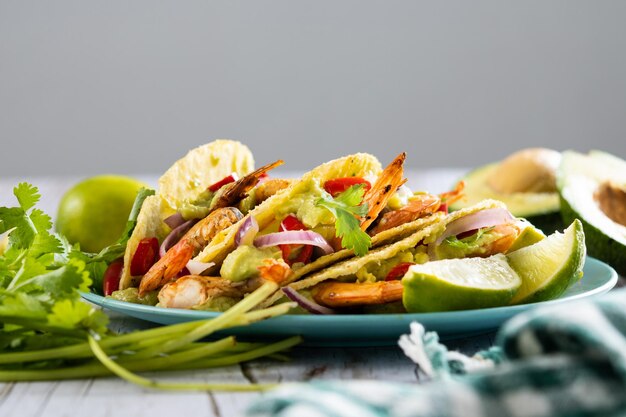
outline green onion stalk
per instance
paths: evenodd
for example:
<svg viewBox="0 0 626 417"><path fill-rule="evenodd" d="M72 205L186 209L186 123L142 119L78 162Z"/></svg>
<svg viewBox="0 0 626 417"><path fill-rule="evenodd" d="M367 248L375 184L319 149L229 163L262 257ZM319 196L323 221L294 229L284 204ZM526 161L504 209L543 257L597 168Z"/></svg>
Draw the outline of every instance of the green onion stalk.
<svg viewBox="0 0 626 417"><path fill-rule="evenodd" d="M272 343L239 343L231 336L208 342L199 342L218 331L236 326L240 326L284 314L294 305L290 302L260 310L250 311L279 288L275 282L267 282L230 309L215 318L172 325L118 335L101 336L95 333L89 334L78 343L62 347L0 354L0 366L9 367L22 366L18 369L0 369L0 381L33 381L89 378L116 375L129 382L145 387L169 390L207 390L256 391L272 388L275 384L244 384L160 382L140 376L135 372L191 370L232 365L263 357L276 357L279 361L288 359L281 353L301 342L299 335ZM57 368L33 367L29 365L58 360L78 364Z"/></svg>

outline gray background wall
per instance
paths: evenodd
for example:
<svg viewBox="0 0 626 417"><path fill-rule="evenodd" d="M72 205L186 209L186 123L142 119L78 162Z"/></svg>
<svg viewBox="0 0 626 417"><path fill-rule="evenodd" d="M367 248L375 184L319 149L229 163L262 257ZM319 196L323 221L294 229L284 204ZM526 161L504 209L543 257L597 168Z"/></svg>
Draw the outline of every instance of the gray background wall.
<svg viewBox="0 0 626 417"><path fill-rule="evenodd" d="M385 162L404 149L409 152L411 166L470 166L502 157L517 148L541 145L555 148L604 149L626 158L626 2L622 1L291 1L65 1L0 1L0 175L76 174L161 172L190 148L218 137L238 138L250 145L259 164L280 157L288 161L287 168L304 169L331 158L359 150L373 152Z"/></svg>

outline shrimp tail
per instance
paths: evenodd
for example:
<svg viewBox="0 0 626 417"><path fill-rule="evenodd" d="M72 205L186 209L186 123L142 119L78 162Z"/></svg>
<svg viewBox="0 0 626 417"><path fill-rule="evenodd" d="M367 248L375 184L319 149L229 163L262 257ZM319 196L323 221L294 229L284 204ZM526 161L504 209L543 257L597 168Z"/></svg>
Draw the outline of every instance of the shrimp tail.
<svg viewBox="0 0 626 417"><path fill-rule="evenodd" d="M139 287L139 295L141 296L148 292L161 287L168 282L177 277L178 273L183 270L187 263L193 256L195 248L191 242L185 239L181 239L178 243L168 250L166 254L154 264L141 280Z"/></svg>
<svg viewBox="0 0 626 417"><path fill-rule="evenodd" d="M368 213L361 221L361 229L365 230L373 223L384 208L391 197L407 180L403 178L403 165L407 154L403 152L396 157L383 171L371 189L366 192L363 199L364 203L368 203Z"/></svg>

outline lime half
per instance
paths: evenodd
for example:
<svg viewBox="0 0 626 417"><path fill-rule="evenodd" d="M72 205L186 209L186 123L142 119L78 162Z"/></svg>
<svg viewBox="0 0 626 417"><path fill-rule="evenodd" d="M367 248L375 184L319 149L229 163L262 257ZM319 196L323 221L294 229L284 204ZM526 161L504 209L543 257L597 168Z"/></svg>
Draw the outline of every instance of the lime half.
<svg viewBox="0 0 626 417"><path fill-rule="evenodd" d="M509 265L504 255L500 254L487 258L445 259L412 266L403 277L403 304L408 312L425 312L485 308L509 304L512 298L521 286L521 279Z"/></svg>
<svg viewBox="0 0 626 417"><path fill-rule="evenodd" d="M542 301L558 297L574 282L581 278L586 252L583 228L580 220L576 220L562 233L556 232L539 242L510 253L507 256L510 265L522 279L522 285L510 303L526 303Z"/></svg>

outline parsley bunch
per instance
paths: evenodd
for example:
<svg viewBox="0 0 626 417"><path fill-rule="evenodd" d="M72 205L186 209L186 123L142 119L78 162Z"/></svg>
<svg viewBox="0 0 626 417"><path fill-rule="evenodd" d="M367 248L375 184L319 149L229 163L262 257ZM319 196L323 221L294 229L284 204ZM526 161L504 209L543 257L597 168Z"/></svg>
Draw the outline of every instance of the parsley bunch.
<svg viewBox="0 0 626 417"><path fill-rule="evenodd" d="M337 237L341 237L342 248L353 249L356 256L362 256L367 253L371 244L371 239L369 235L360 228L360 222L356 216L361 217L365 216L368 211L368 207L367 203L363 203L363 198L365 191L364 184L358 184L350 187L345 191L333 198L329 193L323 192L322 197L316 201L316 206L324 207L334 215L336 220L335 227Z"/></svg>

